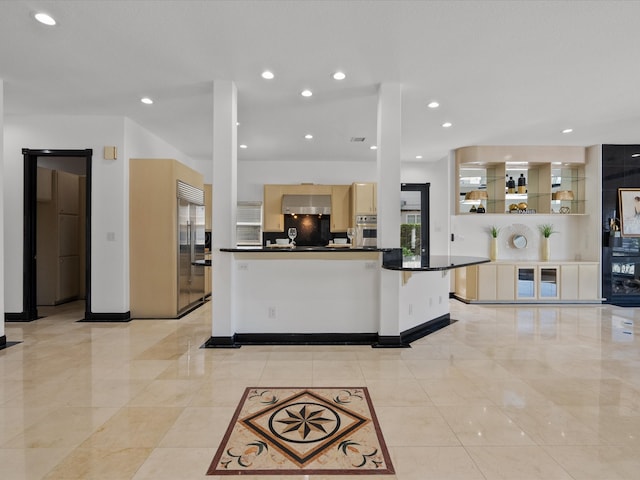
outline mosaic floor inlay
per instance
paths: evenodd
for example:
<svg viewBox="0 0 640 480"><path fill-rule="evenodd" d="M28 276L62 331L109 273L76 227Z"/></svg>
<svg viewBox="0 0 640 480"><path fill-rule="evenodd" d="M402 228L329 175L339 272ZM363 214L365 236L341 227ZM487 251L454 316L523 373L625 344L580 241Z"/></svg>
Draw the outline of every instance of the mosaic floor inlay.
<svg viewBox="0 0 640 480"><path fill-rule="evenodd" d="M207 473L213 475L321 474L393 474L394 470L366 387L342 388L251 388L246 389L238 407Z"/></svg>

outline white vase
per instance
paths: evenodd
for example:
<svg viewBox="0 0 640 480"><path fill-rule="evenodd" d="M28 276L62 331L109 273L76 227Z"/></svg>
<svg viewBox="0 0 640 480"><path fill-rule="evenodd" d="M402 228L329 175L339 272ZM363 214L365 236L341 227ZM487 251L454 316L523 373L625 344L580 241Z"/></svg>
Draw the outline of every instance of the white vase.
<svg viewBox="0 0 640 480"><path fill-rule="evenodd" d="M543 237L542 242L542 261L548 261L550 257L550 238L548 237Z"/></svg>
<svg viewBox="0 0 640 480"><path fill-rule="evenodd" d="M495 261L497 260L498 245L497 241L499 240L497 238L491 237L490 248L490 260Z"/></svg>

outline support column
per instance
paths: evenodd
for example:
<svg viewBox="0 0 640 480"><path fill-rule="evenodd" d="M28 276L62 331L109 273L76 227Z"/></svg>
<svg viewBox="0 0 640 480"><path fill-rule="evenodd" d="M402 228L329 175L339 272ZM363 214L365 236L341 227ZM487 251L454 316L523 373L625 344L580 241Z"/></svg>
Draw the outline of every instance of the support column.
<svg viewBox="0 0 640 480"><path fill-rule="evenodd" d="M387 248L400 248L400 216L401 186L401 113L402 91L401 84L380 84L378 92L377 141L377 205L378 231L377 242L379 246ZM399 322L399 301L401 281L399 272L382 269L380 277L380 309L379 328L380 346L399 346L400 339Z"/></svg>
<svg viewBox="0 0 640 480"><path fill-rule="evenodd" d="M2 314L2 318L0 318L0 348L6 344L5 325L4 282L4 257L5 253L4 248L4 186L5 179L4 170L4 110L3 79L0 77L0 311Z"/></svg>
<svg viewBox="0 0 640 480"><path fill-rule="evenodd" d="M220 252L220 248L231 247L236 244L235 232L237 201L237 89L232 81L213 81L213 139L212 224L212 335L206 345L215 347L233 346L235 330L234 309L234 295L233 254Z"/></svg>

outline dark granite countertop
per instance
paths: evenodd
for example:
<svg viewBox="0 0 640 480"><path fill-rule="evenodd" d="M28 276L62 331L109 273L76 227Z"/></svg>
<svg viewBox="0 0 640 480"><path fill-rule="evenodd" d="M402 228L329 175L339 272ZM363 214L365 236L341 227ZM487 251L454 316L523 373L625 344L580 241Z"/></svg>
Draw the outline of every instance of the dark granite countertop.
<svg viewBox="0 0 640 480"><path fill-rule="evenodd" d="M411 257L402 257L402 249L385 249L383 255L382 268L391 270L406 271L442 271L478 264L490 262L490 258L465 256L430 255Z"/></svg>
<svg viewBox="0 0 640 480"><path fill-rule="evenodd" d="M202 260L197 260L192 262L192 265L199 266L212 266L211 259L204 259Z"/></svg>
<svg viewBox="0 0 640 480"><path fill-rule="evenodd" d="M326 252L336 253L373 252L385 251L385 249L381 249L370 247L358 247L354 248L348 247L331 247L309 246L297 246L293 248L287 247L272 247L228 248L220 248L220 251L224 252L241 253L269 253L278 252L283 253Z"/></svg>

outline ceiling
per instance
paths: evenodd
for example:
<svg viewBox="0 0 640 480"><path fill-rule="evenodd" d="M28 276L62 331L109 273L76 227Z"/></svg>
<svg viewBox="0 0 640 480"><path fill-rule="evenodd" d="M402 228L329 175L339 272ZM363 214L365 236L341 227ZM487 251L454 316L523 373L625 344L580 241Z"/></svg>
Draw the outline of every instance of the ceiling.
<svg viewBox="0 0 640 480"><path fill-rule="evenodd" d="M575 1L317 1L135 1L41 1L0 1L0 77L4 79L5 114L67 114L127 116L195 159L206 160L212 157L212 80L234 80L238 90L238 142L249 147L238 151L238 160L343 161L374 161L376 132L377 84L389 82L402 84L402 161L433 161L444 157L449 150L468 145L583 145L640 142L640 37L638 33L640 1ZM59 24L46 28L31 17L39 9L52 15ZM336 81L330 76L336 69L346 72L346 80ZM275 72L274 80L263 80L260 74L265 68ZM306 87L315 93L308 99L298 94ZM154 105L139 103L142 96L154 98ZM426 107L432 99L441 103L437 110ZM351 137L365 137L365 142L350 142ZM454 123L449 129L440 126L446 121Z"/></svg>

